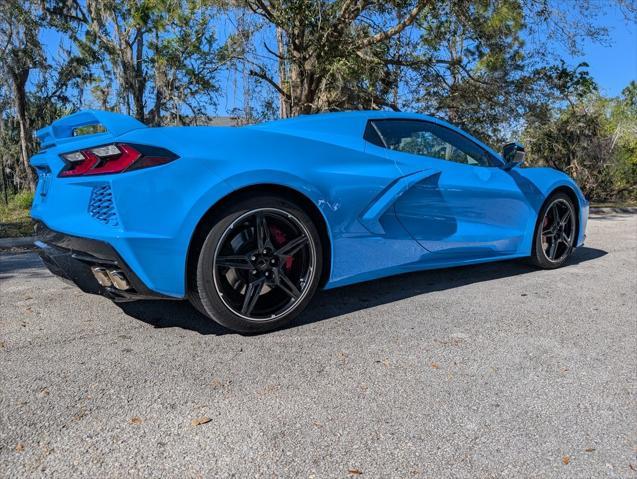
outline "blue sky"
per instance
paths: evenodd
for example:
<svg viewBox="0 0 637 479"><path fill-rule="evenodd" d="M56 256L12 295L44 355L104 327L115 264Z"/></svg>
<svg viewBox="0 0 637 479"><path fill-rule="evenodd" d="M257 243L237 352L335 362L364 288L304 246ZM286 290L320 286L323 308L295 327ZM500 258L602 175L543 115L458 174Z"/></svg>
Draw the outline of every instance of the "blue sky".
<svg viewBox="0 0 637 479"><path fill-rule="evenodd" d="M618 9L612 8L607 10L606 14L598 20L610 29L610 45L602 45L588 41L583 46L583 56L570 57L571 63L576 64L585 60L589 65L589 72L598 84L602 93L609 96L618 96L631 80L637 81L637 26L633 24L628 24Z"/></svg>

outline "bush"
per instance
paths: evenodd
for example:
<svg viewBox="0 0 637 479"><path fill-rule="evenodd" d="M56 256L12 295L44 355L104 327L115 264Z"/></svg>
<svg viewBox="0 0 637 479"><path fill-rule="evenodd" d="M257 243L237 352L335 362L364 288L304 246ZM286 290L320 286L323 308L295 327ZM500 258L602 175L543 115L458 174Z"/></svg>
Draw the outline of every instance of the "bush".
<svg viewBox="0 0 637 479"><path fill-rule="evenodd" d="M33 223L30 217L30 209L33 198L33 193L29 191L22 191L8 198L8 204L4 204L4 196L0 197L0 238L7 237L29 236L33 234Z"/></svg>
<svg viewBox="0 0 637 479"><path fill-rule="evenodd" d="M576 180L585 194L589 194L594 201L634 201L637 197L637 110L626 98L608 99L597 96L590 96L564 109L553 110L547 117L528 123L524 135L528 148L530 165L545 165L564 171Z"/></svg>
<svg viewBox="0 0 637 479"><path fill-rule="evenodd" d="M9 207L16 209L30 209L33 201L34 196L33 192L29 191L22 191L12 197L9 201Z"/></svg>

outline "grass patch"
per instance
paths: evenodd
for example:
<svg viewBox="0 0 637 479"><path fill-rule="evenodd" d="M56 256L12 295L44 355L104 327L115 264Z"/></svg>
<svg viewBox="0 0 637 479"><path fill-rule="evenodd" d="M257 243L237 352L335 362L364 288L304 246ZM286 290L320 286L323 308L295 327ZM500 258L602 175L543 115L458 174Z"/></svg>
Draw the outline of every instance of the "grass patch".
<svg viewBox="0 0 637 479"><path fill-rule="evenodd" d="M33 192L21 192L9 198L9 204L4 204L4 198L0 199L0 238L30 236L34 234L34 226L30 216L29 212L33 198Z"/></svg>

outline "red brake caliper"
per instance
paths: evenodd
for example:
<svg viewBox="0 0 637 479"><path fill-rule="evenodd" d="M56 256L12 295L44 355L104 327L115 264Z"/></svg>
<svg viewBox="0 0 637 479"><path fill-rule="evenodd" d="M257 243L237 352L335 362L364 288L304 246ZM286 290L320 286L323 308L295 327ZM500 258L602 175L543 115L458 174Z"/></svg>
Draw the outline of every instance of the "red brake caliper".
<svg viewBox="0 0 637 479"><path fill-rule="evenodd" d="M273 237L275 245L279 248L283 246L287 241L286 235L278 228L274 225L270 225L270 231ZM293 263L293 256L288 256L285 262L285 268L288 272L291 268Z"/></svg>

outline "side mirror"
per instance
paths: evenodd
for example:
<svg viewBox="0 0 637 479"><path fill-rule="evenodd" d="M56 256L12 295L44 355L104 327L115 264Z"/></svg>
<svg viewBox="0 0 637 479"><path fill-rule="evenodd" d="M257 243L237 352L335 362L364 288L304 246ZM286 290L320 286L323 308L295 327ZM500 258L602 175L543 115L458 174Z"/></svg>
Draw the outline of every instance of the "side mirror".
<svg viewBox="0 0 637 479"><path fill-rule="evenodd" d="M523 145L519 143L515 142L511 142L504 145L502 154L504 158L505 162L505 169L510 169L523 163L525 158L525 149Z"/></svg>

